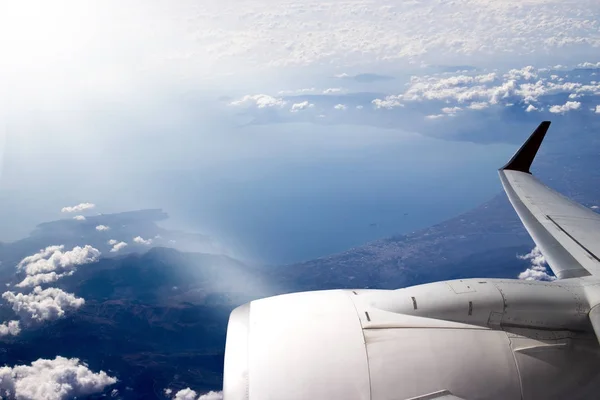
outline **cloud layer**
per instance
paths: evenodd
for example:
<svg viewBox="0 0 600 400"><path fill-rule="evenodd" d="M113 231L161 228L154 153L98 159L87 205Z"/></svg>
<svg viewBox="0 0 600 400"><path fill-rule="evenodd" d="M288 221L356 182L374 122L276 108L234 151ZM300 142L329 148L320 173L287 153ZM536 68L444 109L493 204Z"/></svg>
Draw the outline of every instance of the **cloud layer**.
<svg viewBox="0 0 600 400"><path fill-rule="evenodd" d="M28 365L17 365L13 367L3 366L0 370L0 387L3 397L24 400L58 400L69 399L101 392L107 387L117 382L116 378L109 376L103 371L95 373L90 370L86 364L82 363L76 358L67 358L58 356L54 359L39 359Z"/></svg>

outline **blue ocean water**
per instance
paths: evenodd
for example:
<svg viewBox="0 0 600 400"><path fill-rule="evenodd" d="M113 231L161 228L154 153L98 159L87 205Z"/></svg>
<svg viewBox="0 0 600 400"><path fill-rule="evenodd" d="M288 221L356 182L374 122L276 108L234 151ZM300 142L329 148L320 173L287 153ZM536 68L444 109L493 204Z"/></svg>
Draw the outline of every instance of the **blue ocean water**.
<svg viewBox="0 0 600 400"><path fill-rule="evenodd" d="M219 239L239 257L269 264L292 263L332 254L372 240L395 234L407 233L436 223L470 209L501 191L497 170L514 152L514 145L481 145L432 139L419 135L369 128L369 133L374 139L367 144L352 146L326 146L301 150L291 155L272 155L249 162L242 160L234 161L214 175L194 170L158 173L153 177L161 192L152 195L161 198L171 216L166 225L205 232Z"/></svg>
<svg viewBox="0 0 600 400"><path fill-rule="evenodd" d="M164 226L211 235L234 255L245 260L269 264L292 263L332 254L372 240L424 228L472 208L501 191L496 171L515 151L514 145L486 145L435 139L404 131L351 125L321 125L305 123L244 126L228 131L208 131L194 136L188 132L156 144L147 140L142 148L137 142L126 148L113 146L113 153L87 162L82 155L76 165L67 157L40 167L31 165L15 155L13 165L5 163L5 182L11 183L0 188L0 240L14 240L24 236L38 223L72 216L59 213L62 206L88 201L99 205L93 212L116 212L147 208L163 208L171 217Z"/></svg>

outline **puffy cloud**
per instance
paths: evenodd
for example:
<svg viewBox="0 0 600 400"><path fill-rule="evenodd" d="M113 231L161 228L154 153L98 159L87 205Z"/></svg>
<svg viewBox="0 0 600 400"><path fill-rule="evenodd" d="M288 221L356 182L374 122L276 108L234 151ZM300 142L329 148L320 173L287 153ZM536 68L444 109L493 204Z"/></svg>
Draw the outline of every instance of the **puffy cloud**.
<svg viewBox="0 0 600 400"><path fill-rule="evenodd" d="M536 111L539 109L531 104L529 104L525 111L528 112Z"/></svg>
<svg viewBox="0 0 600 400"><path fill-rule="evenodd" d="M16 336L20 333L21 329L20 326L20 322L16 320L12 320L14 321L11 321L0 324L0 337L6 336L9 335Z"/></svg>
<svg viewBox="0 0 600 400"><path fill-rule="evenodd" d="M138 236L134 238L133 241L138 244L149 245L152 243L152 239L144 239L140 236Z"/></svg>
<svg viewBox="0 0 600 400"><path fill-rule="evenodd" d="M509 79L519 79L530 80L538 77L536 69L532 66L527 66L520 69L512 69L506 74L504 76Z"/></svg>
<svg viewBox="0 0 600 400"><path fill-rule="evenodd" d="M13 367L5 366L0 369L0 390L4 397L22 400L59 400L75 398L101 392L107 387L117 382L116 378L108 376L103 370L97 373L92 372L87 365L76 358L67 358L58 356L54 359L39 359L28 365L17 365Z"/></svg>
<svg viewBox="0 0 600 400"><path fill-rule="evenodd" d="M334 109L339 110L346 110L347 108L347 106L343 104L336 104L334 107Z"/></svg>
<svg viewBox="0 0 600 400"><path fill-rule="evenodd" d="M110 227L105 225L97 225L95 229L99 231L106 231L110 229Z"/></svg>
<svg viewBox="0 0 600 400"><path fill-rule="evenodd" d="M44 290L38 285L30 294L16 293L8 291L3 293L2 297L12 305L12 309L21 319L27 323L36 323L53 320L63 317L66 311L77 309L82 306L86 301L82 298L78 298L73 294L67 293L57 288L49 288Z"/></svg>
<svg viewBox="0 0 600 400"><path fill-rule="evenodd" d="M404 107L404 105L400 101L401 96L391 95L387 96L383 99L376 99L372 100L372 104L377 108L383 108L390 109L396 107Z"/></svg>
<svg viewBox="0 0 600 400"><path fill-rule="evenodd" d="M183 389L178 391L173 398L173 400L223 400L223 394L221 391L215 392L216 391L211 391L205 394L198 396L197 392L193 390L189 388ZM173 393L171 389L165 389L165 394L168 396Z"/></svg>
<svg viewBox="0 0 600 400"><path fill-rule="evenodd" d="M120 243L115 243L110 251L111 252L117 252L121 250L122 249L127 246L127 243L125 242L118 242Z"/></svg>
<svg viewBox="0 0 600 400"><path fill-rule="evenodd" d="M600 68L600 62L593 63L589 62L585 62L577 65L580 68L588 68L586 69L593 68Z"/></svg>
<svg viewBox="0 0 600 400"><path fill-rule="evenodd" d="M40 286L38 285L54 282L62 278L63 277L72 275L75 272L73 271L58 274L54 271L49 273L43 273L27 276L26 276L24 280L14 286L19 287L29 287Z"/></svg>
<svg viewBox="0 0 600 400"><path fill-rule="evenodd" d="M34 255L26 257L18 263L17 270L25 270L27 275L34 275L42 273L46 273L59 270L74 270L76 266L96 262L99 258L101 254L99 250L89 245L82 247L77 246L69 251L63 252L64 246L50 246Z"/></svg>
<svg viewBox="0 0 600 400"><path fill-rule="evenodd" d="M431 114L433 115L428 115L424 118L432 120L442 118L446 115L444 114Z"/></svg>
<svg viewBox="0 0 600 400"><path fill-rule="evenodd" d="M290 110L292 112L296 112L304 110L308 108L312 108L315 106L307 101L303 101L305 102L295 103L293 104Z"/></svg>
<svg viewBox="0 0 600 400"><path fill-rule="evenodd" d="M77 215L73 217L73 219L78 221L82 221L86 220L86 217L82 215Z"/></svg>
<svg viewBox="0 0 600 400"><path fill-rule="evenodd" d="M563 105L554 105L549 108L550 113L565 113L571 110L576 110L580 108L581 107L581 103L576 101L568 101Z"/></svg>
<svg viewBox="0 0 600 400"><path fill-rule="evenodd" d="M595 112L596 114L600 114L600 105L596 105Z"/></svg>
<svg viewBox="0 0 600 400"><path fill-rule="evenodd" d="M522 280L530 280L551 281L556 279L556 277L549 274L547 269L545 265L546 263L545 259L538 247L536 245L531 252L525 255L518 255L517 258L524 260L529 260L531 264L529 268L519 274L518 278Z"/></svg>
<svg viewBox="0 0 600 400"><path fill-rule="evenodd" d="M445 107L441 109L442 113L452 116L456 115L457 112L462 110L462 108L460 107Z"/></svg>
<svg viewBox="0 0 600 400"><path fill-rule="evenodd" d="M486 102L472 102L468 107L469 109L476 110L481 110L489 107L489 104Z"/></svg>
<svg viewBox="0 0 600 400"><path fill-rule="evenodd" d="M285 100L268 95L264 94L258 94L256 95L247 95L238 100L232 101L229 105L236 106L256 106L257 108L282 107L287 103Z"/></svg>
<svg viewBox="0 0 600 400"><path fill-rule="evenodd" d="M80 203L80 204L73 206L62 207L61 212L66 213L79 212L91 209L95 207L95 204L91 203Z"/></svg>
<svg viewBox="0 0 600 400"><path fill-rule="evenodd" d="M107 244L112 246L118 243L118 241L114 239L110 239L107 243Z"/></svg>

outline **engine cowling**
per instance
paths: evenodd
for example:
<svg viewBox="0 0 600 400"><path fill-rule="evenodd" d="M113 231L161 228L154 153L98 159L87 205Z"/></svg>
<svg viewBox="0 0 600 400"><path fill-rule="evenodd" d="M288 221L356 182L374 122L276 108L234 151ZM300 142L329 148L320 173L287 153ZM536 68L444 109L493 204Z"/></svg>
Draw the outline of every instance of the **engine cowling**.
<svg viewBox="0 0 600 400"><path fill-rule="evenodd" d="M427 297L422 285L404 289L401 298L407 297L408 303L398 303L399 291L369 290L342 290L307 292L284 295L253 301L234 310L230 317L225 355L224 396L226 400L309 399L411 399L434 393L450 393L463 399L581 398L600 389L598 347L595 337L590 334L559 330L518 327L501 327L501 320L491 320L493 326L474 321L483 321L481 310L468 310L469 297L485 304L484 289L477 295L473 291L458 293L450 289L448 293L465 314L464 320L447 321L436 316L434 304L445 309L439 315L459 315L446 302ZM411 294L420 293L419 304L413 304ZM418 315L419 305L428 315ZM467 295L457 302L456 295ZM494 299L491 303L494 308L498 303Z"/></svg>

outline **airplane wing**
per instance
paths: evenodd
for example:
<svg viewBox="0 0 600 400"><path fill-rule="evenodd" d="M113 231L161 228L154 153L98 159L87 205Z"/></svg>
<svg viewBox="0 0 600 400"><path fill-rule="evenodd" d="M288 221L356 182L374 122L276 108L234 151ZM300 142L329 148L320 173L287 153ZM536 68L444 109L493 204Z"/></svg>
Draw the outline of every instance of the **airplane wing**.
<svg viewBox="0 0 600 400"><path fill-rule="evenodd" d="M500 179L510 201L527 230L541 251L553 272L560 279L579 277L600 274L600 215L593 211L571 200L543 184L531 174L530 168L534 158L550 125L550 121L543 121L507 164L499 170Z"/></svg>

